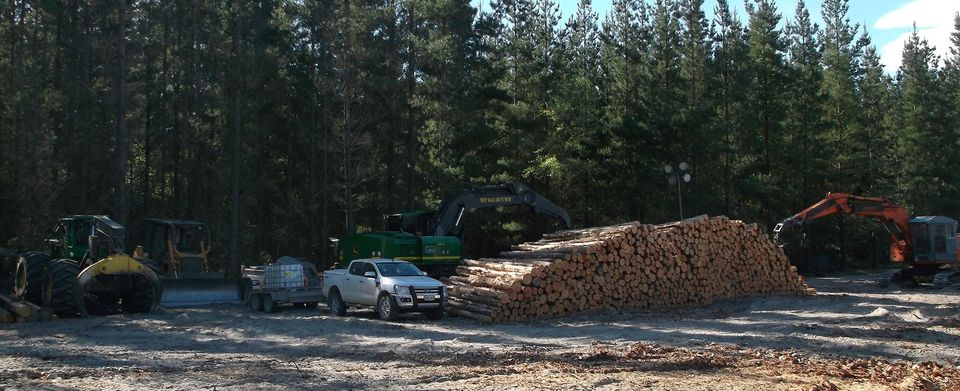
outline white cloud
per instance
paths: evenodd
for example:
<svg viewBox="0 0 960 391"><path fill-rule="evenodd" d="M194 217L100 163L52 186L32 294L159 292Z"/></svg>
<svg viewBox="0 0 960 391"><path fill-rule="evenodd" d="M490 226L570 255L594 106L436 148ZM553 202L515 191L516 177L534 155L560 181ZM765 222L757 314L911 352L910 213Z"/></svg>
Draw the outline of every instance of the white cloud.
<svg viewBox="0 0 960 391"><path fill-rule="evenodd" d="M949 38L954 29L953 21L954 15L960 11L960 1L954 0L914 0L880 17L873 27L878 30L903 29L910 29L885 45L880 49L882 58L888 72L895 72L900 67L902 60L902 52L905 41L909 38L915 23L920 37L927 40L931 46L936 47L937 54L942 58L947 56L951 43Z"/></svg>

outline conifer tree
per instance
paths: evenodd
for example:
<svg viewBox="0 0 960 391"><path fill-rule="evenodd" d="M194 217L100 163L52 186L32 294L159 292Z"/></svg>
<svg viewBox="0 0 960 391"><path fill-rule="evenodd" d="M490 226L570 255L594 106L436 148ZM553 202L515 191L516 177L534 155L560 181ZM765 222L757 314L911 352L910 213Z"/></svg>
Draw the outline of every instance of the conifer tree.
<svg viewBox="0 0 960 391"><path fill-rule="evenodd" d="M787 23L786 29L789 41L789 62L790 74L787 95L790 102L784 126L789 150L804 158L788 159L789 167L785 167L791 173L786 180L792 199L801 200L814 200L823 195L825 184L825 174L829 167L826 163L831 157L823 154L825 142L822 103L824 97L820 89L823 78L822 58L816 38L819 33L819 27L811 22L809 12L802 0L797 3L795 20Z"/></svg>

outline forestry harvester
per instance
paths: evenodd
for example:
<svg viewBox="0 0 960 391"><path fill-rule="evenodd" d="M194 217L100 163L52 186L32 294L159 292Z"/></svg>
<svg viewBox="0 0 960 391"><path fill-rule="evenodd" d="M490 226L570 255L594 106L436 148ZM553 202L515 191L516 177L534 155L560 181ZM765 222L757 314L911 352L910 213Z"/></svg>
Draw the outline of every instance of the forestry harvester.
<svg viewBox="0 0 960 391"><path fill-rule="evenodd" d="M504 184L468 187L461 192L445 200L438 211L417 211L384 216L384 231L351 234L340 242L340 262L345 264L354 259L371 258L391 258L409 261L430 274L440 276L452 274L461 259L461 244L462 220L464 213L480 208L520 205L529 205L533 212L554 217L560 220L563 229L569 229L571 225L569 213L520 182Z"/></svg>
<svg viewBox="0 0 960 391"><path fill-rule="evenodd" d="M149 312L156 308L162 295L162 287L150 261L131 257L125 254L123 249L124 227L104 215L76 215L60 218L53 230L52 237L46 240L47 252L34 251L21 254L16 264L14 280L14 292L16 296L51 309L60 316L74 316L88 313L125 312Z"/></svg>
<svg viewBox="0 0 960 391"><path fill-rule="evenodd" d="M842 193L828 193L825 198L804 210L786 219L774 228L774 238L778 245L785 246L781 234L796 227L802 227L801 248L806 246L806 235L812 222L821 218L837 214L845 214L878 218L891 237L890 260L901 265L901 269L885 274L879 283L884 286L894 283L910 282L914 283L931 282L938 288L955 282L960 276L958 269L960 262L960 236L957 232L958 225L957 220L942 216L919 216L911 218L903 207L883 198L858 196Z"/></svg>

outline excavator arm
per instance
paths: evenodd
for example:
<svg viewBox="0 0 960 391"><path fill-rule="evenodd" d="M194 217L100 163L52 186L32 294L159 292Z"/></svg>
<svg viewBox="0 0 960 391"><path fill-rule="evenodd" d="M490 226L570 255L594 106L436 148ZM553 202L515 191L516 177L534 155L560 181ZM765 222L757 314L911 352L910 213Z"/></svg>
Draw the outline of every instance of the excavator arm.
<svg viewBox="0 0 960 391"><path fill-rule="evenodd" d="M515 182L514 183L480 186L472 186L465 189L460 193L444 201L436 217L434 236L441 236L457 235L460 230L463 214L472 210L480 208L529 204L535 213L547 215L559 219L564 229L568 229L572 226L568 212L523 184Z"/></svg>
<svg viewBox="0 0 960 391"><path fill-rule="evenodd" d="M912 258L912 240L908 214L904 208L891 201L882 198L858 196L842 193L828 193L825 198L802 211L784 220L774 228L774 238L777 243L781 244L780 234L799 226L806 227L814 221L821 218L837 214L846 214L877 218L881 221L891 236L891 259L895 262L902 262Z"/></svg>

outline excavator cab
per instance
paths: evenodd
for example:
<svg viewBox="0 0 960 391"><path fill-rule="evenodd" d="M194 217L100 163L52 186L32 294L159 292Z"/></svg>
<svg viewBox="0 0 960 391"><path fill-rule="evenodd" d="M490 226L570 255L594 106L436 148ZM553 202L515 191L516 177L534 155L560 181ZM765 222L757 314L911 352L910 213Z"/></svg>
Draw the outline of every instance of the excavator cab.
<svg viewBox="0 0 960 391"><path fill-rule="evenodd" d="M913 240L913 252L914 260L919 262L940 264L945 263L956 263L958 251L957 234L957 221L943 216L919 216L911 219L910 224Z"/></svg>

